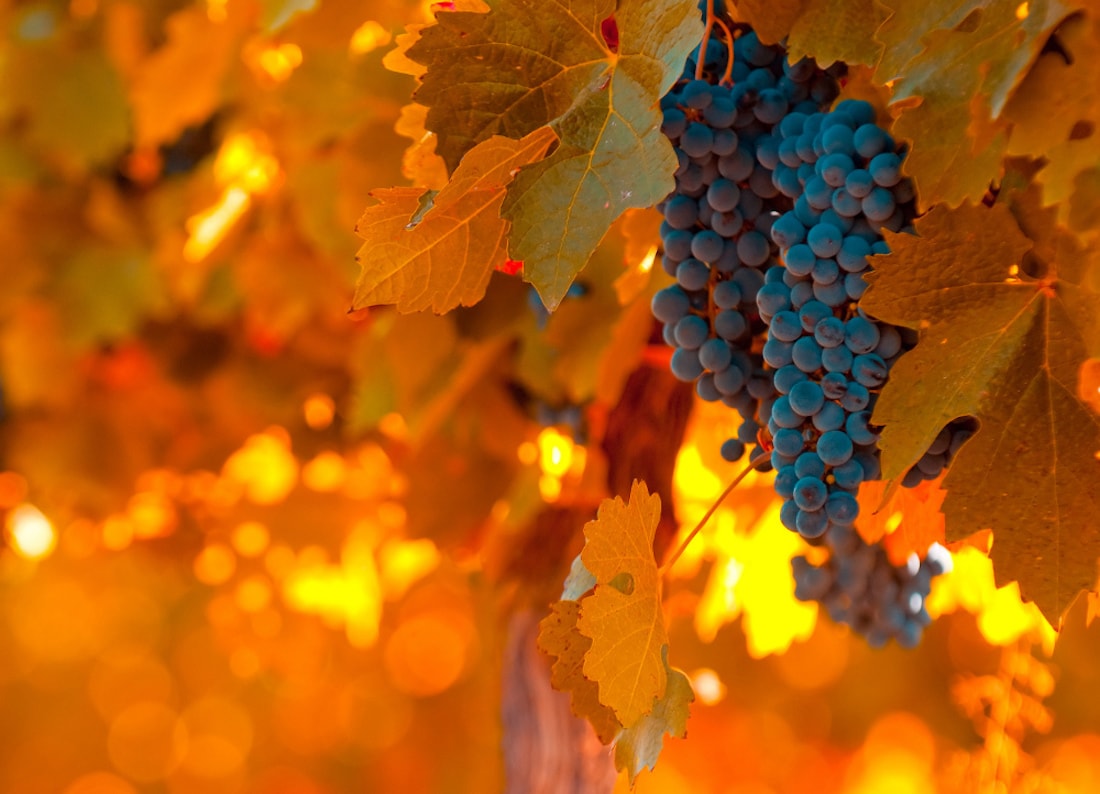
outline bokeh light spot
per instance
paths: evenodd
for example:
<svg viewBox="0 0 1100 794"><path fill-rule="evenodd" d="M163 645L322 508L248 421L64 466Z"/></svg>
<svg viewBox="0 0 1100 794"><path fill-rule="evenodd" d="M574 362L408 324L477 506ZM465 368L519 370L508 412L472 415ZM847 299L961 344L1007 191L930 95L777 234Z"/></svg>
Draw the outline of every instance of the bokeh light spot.
<svg viewBox="0 0 1100 794"><path fill-rule="evenodd" d="M129 779L141 783L149 783L165 779L175 770L186 755L188 744L187 728L178 718L176 712L161 703L151 702L142 702L129 707L112 721L108 735L108 754L114 767Z"/></svg>
<svg viewBox="0 0 1100 794"><path fill-rule="evenodd" d="M374 20L368 20L358 27L352 35L349 45L349 50L353 53L358 55L367 53L389 43L391 39L391 33L378 22Z"/></svg>
<svg viewBox="0 0 1100 794"><path fill-rule="evenodd" d="M266 577L259 575L253 575L241 581L237 586L235 598L237 605L246 613L257 613L266 608L271 601L272 593L271 587Z"/></svg>
<svg viewBox="0 0 1100 794"><path fill-rule="evenodd" d="M253 739L253 726L250 718L244 710L230 701L216 697L206 697L188 706L181 717L189 738L188 751L182 762L183 768L196 777L207 778L224 778L238 772L244 765L250 751Z"/></svg>
<svg viewBox="0 0 1100 794"><path fill-rule="evenodd" d="M444 691L458 681L464 669L470 641L470 628L464 615L441 610L421 614L403 621L391 636L385 647L385 665L391 680L399 690L415 696L430 696Z"/></svg>
<svg viewBox="0 0 1100 794"><path fill-rule="evenodd" d="M212 543L204 548L196 558L193 567L196 578L205 585L215 586L224 582L231 578L236 568L236 558L232 550L223 543Z"/></svg>
<svg viewBox="0 0 1100 794"><path fill-rule="evenodd" d="M137 790L124 779L108 772L93 772L81 776L64 789L63 794L138 794Z"/></svg>
<svg viewBox="0 0 1100 794"><path fill-rule="evenodd" d="M303 405L303 413L306 424L312 429L321 430L330 426L334 418L335 412L335 404L333 398L326 394L316 393L307 398Z"/></svg>
<svg viewBox="0 0 1100 794"><path fill-rule="evenodd" d="M232 536L233 548L243 557L252 558L257 557L267 550L270 539L270 532L265 524L255 521L250 521L239 524L234 530Z"/></svg>
<svg viewBox="0 0 1100 794"><path fill-rule="evenodd" d="M312 490L322 493L330 493L338 491L344 486L346 479L346 464L344 458L339 454L333 451L326 451L319 454L311 460L303 467L302 476L303 483Z"/></svg>
<svg viewBox="0 0 1100 794"><path fill-rule="evenodd" d="M7 527L10 543L16 553L27 559L41 559L52 553L57 544L57 534L51 523L39 509L30 504L25 503L18 506L8 514Z"/></svg>

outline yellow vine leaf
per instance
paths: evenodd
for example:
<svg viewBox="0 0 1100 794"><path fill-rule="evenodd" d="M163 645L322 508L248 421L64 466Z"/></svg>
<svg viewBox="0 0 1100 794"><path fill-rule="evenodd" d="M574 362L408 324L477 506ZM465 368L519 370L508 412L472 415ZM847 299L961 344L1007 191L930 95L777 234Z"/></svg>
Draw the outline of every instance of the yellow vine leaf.
<svg viewBox="0 0 1100 794"><path fill-rule="evenodd" d="M584 675L598 684L600 702L612 708L620 721L628 727L653 709L655 701L666 693L667 671L663 657L668 640L661 604L660 579L652 545L660 514L660 497L649 493L645 483L634 481L628 504L619 497L603 500L595 519L584 526L586 544L581 554L581 560L597 581L593 593L581 600L578 630L593 641L584 663Z"/></svg>
<svg viewBox="0 0 1100 794"><path fill-rule="evenodd" d="M1073 10L1059 0L1045 0L1029 3L1026 14L1019 15L1019 1L936 0L926 3L881 0L891 13L874 35L886 46L876 71L876 82L894 82L894 102L912 102L893 127L897 137L914 141L905 166L917 184L922 208L941 202L955 206L967 199L978 200L999 176L1010 124L1003 116L1004 106L1057 24Z"/></svg>
<svg viewBox="0 0 1100 794"><path fill-rule="evenodd" d="M941 507L946 496L938 480L923 482L913 488L896 488L886 504L882 501L889 489L889 483L880 480L862 482L858 495L861 509L855 525L862 539L869 544L882 541L891 560L896 565L902 565L913 552L923 557L931 543L945 543L945 522Z"/></svg>
<svg viewBox="0 0 1100 794"><path fill-rule="evenodd" d="M1064 204L1074 193L1082 173L1100 166L1100 148L1095 140L1100 124L1100 12L1089 15L1074 16L1058 29L1059 47L1041 55L1007 105L1005 115L1014 125L1007 153L1045 159L1045 164L1036 179L1043 184L1045 205L1062 203L1059 219L1083 230L1087 225L1073 223L1073 199ZM1088 223L1087 228L1096 229L1096 223Z"/></svg>
<svg viewBox="0 0 1100 794"><path fill-rule="evenodd" d="M441 190L447 185L448 175L445 163L435 152L436 138L435 134L428 131L425 126L427 107L416 103L412 103L403 107L394 128L398 134L411 140L403 156L402 163L402 175L416 186L429 188L435 190Z"/></svg>
<svg viewBox="0 0 1100 794"><path fill-rule="evenodd" d="M597 684L583 676L584 657L593 642L577 630L577 623L580 613L580 606L577 601L563 600L553 604L549 615L540 622L538 641L539 648L553 659L551 670L551 683L554 689L570 693L573 714L590 721L601 742L608 745L622 728L612 709L599 702Z"/></svg>
<svg viewBox="0 0 1100 794"><path fill-rule="evenodd" d="M694 694L687 676L679 670L666 665L667 687L663 696L659 698L651 712L643 716L619 734L616 740L614 757L616 768L627 773L632 786L643 768L653 769L663 746L663 738L666 733L679 738L686 737L686 723L689 716L689 706L694 700Z"/></svg>
<svg viewBox="0 0 1100 794"><path fill-rule="evenodd" d="M994 207L936 208L916 222L917 235L887 233L892 255L876 257L871 286L860 304L871 314L890 323L922 329L920 343L897 362L875 408L874 423L884 425L881 443L884 478L897 478L918 459L944 425L961 416L978 417L979 431L962 447L944 481L948 540L988 528L994 531L993 557L999 581L1016 580L1052 623L1078 591L1094 584L1100 540L1096 517L1100 508L1100 472L1096 455L1100 447L1100 418L1077 396L1079 365L1100 347L1100 296L1085 284L1086 266L1071 236L1057 229L1052 212L1040 209L1033 192L1004 192ZM1039 278L1025 272L1030 266L1043 268Z"/></svg>
<svg viewBox="0 0 1100 794"><path fill-rule="evenodd" d="M807 0L740 0L731 9L735 19L749 23L761 41L767 44L776 44L788 36L803 12Z"/></svg>
<svg viewBox="0 0 1100 794"><path fill-rule="evenodd" d="M788 40L789 57L793 62L807 55L814 57L823 68L839 61L849 64L873 65L880 57L882 46L871 35L887 15L885 9L875 0L809 0L793 23Z"/></svg>
<svg viewBox="0 0 1100 794"><path fill-rule="evenodd" d="M235 49L245 23L236 12L222 21L211 20L202 6L193 5L172 15L167 22L167 41L135 70L131 92L136 140L139 145L154 146L173 140L189 125L204 121L221 104L226 86L226 76L234 61ZM179 75L188 75L185 81Z"/></svg>
<svg viewBox="0 0 1100 794"><path fill-rule="evenodd" d="M519 141L497 136L484 141L468 153L445 187L436 194L420 188L390 188L371 193L380 203L367 208L357 224L357 232L365 241L357 256L362 268L352 307L356 309L378 304L395 304L400 312L418 312L429 308L442 314L460 305L471 305L482 298L494 267L506 258L505 239L509 224L499 217L506 188L520 167L541 159L556 136L549 128L541 128Z"/></svg>

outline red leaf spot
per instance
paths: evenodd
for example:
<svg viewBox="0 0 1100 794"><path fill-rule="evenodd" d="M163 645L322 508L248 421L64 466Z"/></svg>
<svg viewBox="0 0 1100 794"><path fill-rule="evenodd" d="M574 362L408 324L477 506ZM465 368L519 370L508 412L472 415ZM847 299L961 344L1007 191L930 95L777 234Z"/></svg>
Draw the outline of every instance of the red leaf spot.
<svg viewBox="0 0 1100 794"><path fill-rule="evenodd" d="M507 275L515 275L522 271L523 265L523 260L518 260L507 259L502 263L497 265L494 269Z"/></svg>
<svg viewBox="0 0 1100 794"><path fill-rule="evenodd" d="M614 53L618 53L619 43L619 32L616 21L613 15L602 20L600 28L604 40L608 48Z"/></svg>

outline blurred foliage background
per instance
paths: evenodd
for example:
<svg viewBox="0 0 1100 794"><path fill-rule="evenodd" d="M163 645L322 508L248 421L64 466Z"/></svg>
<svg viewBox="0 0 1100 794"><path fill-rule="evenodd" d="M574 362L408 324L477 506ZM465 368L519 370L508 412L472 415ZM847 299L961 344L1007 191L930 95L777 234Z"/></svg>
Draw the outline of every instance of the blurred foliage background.
<svg viewBox="0 0 1100 794"><path fill-rule="evenodd" d="M597 501L642 476L665 498L667 535L692 527L734 473L713 451L731 419L700 405L680 436L688 404L649 342L653 216L631 212L602 245L574 297L548 318L515 275L495 274L485 302L444 316L347 311L357 271L355 225L374 188L440 178L408 78L386 71L382 57L405 25L431 22L432 6L411 0L87 0L24 2L0 2L0 517L0 790L22 794L462 792L526 791L505 774L511 731L530 731L538 712L501 726L516 670L517 615L541 614L559 587ZM691 672L696 694L687 742L672 742L638 792L1100 791L1099 633L1088 625L1094 603L1078 602L1059 639L1012 587L996 590L982 549L966 547L932 597L939 618L917 651L873 650L793 598L788 558L804 549L777 523L767 479L755 477L721 510L677 565L667 598L674 662Z"/></svg>

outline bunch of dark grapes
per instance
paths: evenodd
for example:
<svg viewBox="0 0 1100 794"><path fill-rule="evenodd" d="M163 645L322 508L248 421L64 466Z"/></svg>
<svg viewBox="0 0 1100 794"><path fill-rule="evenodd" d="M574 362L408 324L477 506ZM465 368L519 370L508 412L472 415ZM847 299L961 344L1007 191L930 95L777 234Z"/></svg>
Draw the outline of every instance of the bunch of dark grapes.
<svg viewBox="0 0 1100 794"><path fill-rule="evenodd" d="M871 421L875 403L896 358L916 342L913 333L870 317L857 304L867 286L868 256L890 252L880 230L908 231L915 212L913 187L900 173L905 152L875 121L873 108L864 101L845 100L830 113L789 113L766 141L757 145L757 157L772 170L777 189L794 201L793 209L775 221L770 232L783 260L767 272L767 284L757 293L757 307L769 330L761 356L770 369L776 393L768 423L777 493L785 500L780 514L784 525L812 542L824 542L833 551L827 566L816 568L796 557L795 571L800 597L822 601L834 618L863 632L876 644L895 636L902 645L916 644L928 619L922 604L933 576L946 570L950 557L935 551L933 563L915 556L903 570L892 565L881 547L865 545L851 528L860 510L855 496L861 482L880 479L878 432ZM938 475L973 428L968 420L950 424L902 481L907 487Z"/></svg>
<svg viewBox="0 0 1100 794"><path fill-rule="evenodd" d="M933 578L951 570L952 560L949 550L937 543L932 543L923 558L913 552L902 566L894 566L882 544L866 544L854 529L839 527L830 532L832 555L822 567L812 566L804 556L794 557L792 564L796 585L795 596L803 601L819 601L834 621L848 625L864 636L870 645L878 648L893 638L903 647L911 648L919 644L924 628L932 621L925 604Z"/></svg>
<svg viewBox="0 0 1100 794"><path fill-rule="evenodd" d="M757 437L775 394L760 352L766 327L756 308L756 297L776 263L777 248L769 236L773 223L793 202L776 188L772 170L756 153L759 143L771 141L774 126L791 113L810 114L831 103L838 91L835 75L818 69L811 59L788 65L783 48L763 45L751 31L722 24L724 30L736 30L731 58L730 41L710 37L686 63L682 77L662 100L663 132L674 145L678 161L674 192L657 207L665 214L661 230L664 268L678 283L658 292L652 301L653 314L664 323L664 340L674 348L670 369L679 380L695 383L697 394L706 401L723 401L743 417L737 434L722 445L723 458L738 461Z"/></svg>
<svg viewBox="0 0 1100 794"><path fill-rule="evenodd" d="M784 47L763 45L752 31L719 18L716 26L728 35L705 41L686 64L681 78L662 100L663 131L676 148L675 191L657 207L664 213L662 265L677 283L657 293L651 306L673 351L670 369L679 380L694 382L700 398L734 407L743 418L737 436L722 444L723 458L737 461L754 441L770 451L783 524L815 545L825 544L832 552L824 566L814 566L803 556L793 560L798 598L820 601L836 621L847 623L877 645L894 638L905 647L916 644L929 620L924 604L932 578L950 568L950 554L940 545L895 567L880 544L866 544L852 528L860 507L855 496L861 482L880 478L878 431L871 421L875 403L896 358L917 343L914 332L878 321L859 308L871 255L889 253L880 230L908 231L915 212L913 186L900 172L905 152L876 122L871 104L846 99L831 112L823 112L836 98L841 67L823 71L808 59L789 65ZM948 425L902 481L907 487L939 475L974 427L968 419Z"/></svg>

